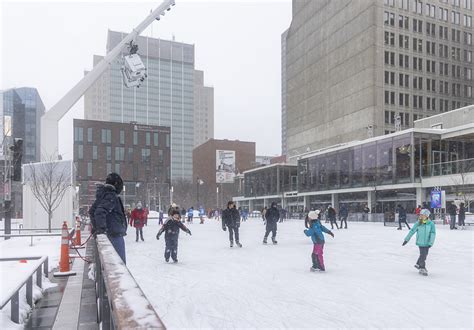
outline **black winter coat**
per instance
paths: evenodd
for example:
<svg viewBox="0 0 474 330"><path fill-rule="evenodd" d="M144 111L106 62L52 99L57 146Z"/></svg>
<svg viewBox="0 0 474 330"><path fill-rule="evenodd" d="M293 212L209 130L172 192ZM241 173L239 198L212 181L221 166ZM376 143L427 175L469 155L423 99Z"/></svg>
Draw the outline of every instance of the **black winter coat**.
<svg viewBox="0 0 474 330"><path fill-rule="evenodd" d="M345 218L349 217L348 216L348 209L346 207L342 207L339 212L339 216Z"/></svg>
<svg viewBox="0 0 474 330"><path fill-rule="evenodd" d="M188 233L189 235L190 231L180 220L175 220L172 218L168 218L164 224L160 229L157 235L157 237L161 236L162 233L165 232L165 239L174 238L174 237L178 238L180 229Z"/></svg>
<svg viewBox="0 0 474 330"><path fill-rule="evenodd" d="M328 218L331 219L335 219L336 217L336 212L334 208L330 207L328 210Z"/></svg>
<svg viewBox="0 0 474 330"><path fill-rule="evenodd" d="M106 184L97 186L96 199L89 211L93 232L97 234L106 234L112 237L125 236L127 231L127 222L123 205L121 199L116 193L115 187L109 184Z"/></svg>
<svg viewBox="0 0 474 330"><path fill-rule="evenodd" d="M222 213L222 225L224 229L226 226L234 228L236 228L240 226L240 215L237 209L233 208L226 208Z"/></svg>
<svg viewBox="0 0 474 330"><path fill-rule="evenodd" d="M266 218L267 224L272 224L278 222L279 218L279 212L277 208L276 207L272 207L268 209L266 213Z"/></svg>

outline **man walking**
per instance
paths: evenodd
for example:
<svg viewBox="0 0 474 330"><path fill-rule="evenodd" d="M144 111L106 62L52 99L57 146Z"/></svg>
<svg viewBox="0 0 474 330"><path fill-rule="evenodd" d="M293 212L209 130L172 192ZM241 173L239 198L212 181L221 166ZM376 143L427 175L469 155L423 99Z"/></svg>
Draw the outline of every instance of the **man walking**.
<svg viewBox="0 0 474 330"><path fill-rule="evenodd" d="M226 209L222 213L222 228L224 231L229 230L229 235L230 247L233 247L234 241L235 236L235 241L238 247L243 247L239 240L240 215L238 211L234 206L234 201L229 201Z"/></svg>
<svg viewBox="0 0 474 330"><path fill-rule="evenodd" d="M102 234L106 234L114 248L125 264L126 262L125 243L123 238L126 234L127 228L127 222L123 205L119 195L123 189L123 179L116 173L110 173L107 177L104 185L97 186L96 199L89 212L93 229L94 235Z"/></svg>
<svg viewBox="0 0 474 330"><path fill-rule="evenodd" d="M141 241L144 241L143 234L143 228L147 223L147 213L146 209L143 209L142 206L141 202L138 202L135 209L131 212L131 216L130 225L131 226L135 227L136 231L136 242L138 242L140 235Z"/></svg>
<svg viewBox="0 0 474 330"><path fill-rule="evenodd" d="M456 224L457 206L453 203L449 206L448 212L450 216L450 230L457 229Z"/></svg>
<svg viewBox="0 0 474 330"><path fill-rule="evenodd" d="M343 228L347 229L347 224L348 210L346 206L344 205L342 205L339 212L340 224L340 228L344 227L343 226L343 221L345 225L345 227Z"/></svg>
<svg viewBox="0 0 474 330"><path fill-rule="evenodd" d="M329 204L328 211L328 217L331 225L331 229L335 228L334 227L333 225L335 225L338 230L339 228L336 219L336 212L334 208L330 205Z"/></svg>
<svg viewBox="0 0 474 330"><path fill-rule="evenodd" d="M265 215L266 219L266 230L263 241L264 244L267 244L267 239L270 232L272 233L272 237L271 237L273 244L277 244L276 238L277 228L277 224L279 220L279 211L277 208L277 203L272 201L271 206L268 210L267 210Z"/></svg>

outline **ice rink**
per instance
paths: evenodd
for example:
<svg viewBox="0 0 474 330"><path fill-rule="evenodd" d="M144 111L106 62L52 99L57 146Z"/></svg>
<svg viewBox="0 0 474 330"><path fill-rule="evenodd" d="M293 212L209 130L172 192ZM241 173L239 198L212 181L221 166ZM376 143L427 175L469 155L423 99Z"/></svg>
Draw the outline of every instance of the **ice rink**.
<svg viewBox="0 0 474 330"><path fill-rule="evenodd" d="M312 245L311 239L303 234L303 221L292 220L279 224L277 237L279 245L262 245L264 227L260 219L251 219L241 225L241 240L243 248L229 248L228 233L222 231L221 224L212 219L202 225L195 223L189 226L193 235L180 234L178 257L179 264L167 264L164 260L164 236L158 242L155 237L159 227L155 218L144 229L145 242L135 243L135 228L129 228L127 238L127 265L168 328L321 328L366 327L389 328L409 327L438 328L473 328L473 262L473 229L450 231L447 226L437 225L437 239L427 258L428 277L420 276L414 267L418 254L414 236L406 247L401 246L407 230L399 231L394 227L384 227L382 223L350 223L347 230L334 230L335 238L326 235L325 255L326 273L310 273Z"/></svg>

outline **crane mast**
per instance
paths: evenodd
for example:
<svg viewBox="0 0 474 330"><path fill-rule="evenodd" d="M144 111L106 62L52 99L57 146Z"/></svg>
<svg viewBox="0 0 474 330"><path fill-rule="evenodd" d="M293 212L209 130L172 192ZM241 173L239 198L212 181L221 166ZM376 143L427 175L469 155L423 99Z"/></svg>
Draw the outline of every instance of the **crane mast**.
<svg viewBox="0 0 474 330"><path fill-rule="evenodd" d="M63 117L106 70L115 58L120 55L125 48L129 45L155 20L160 20L161 17L175 5L175 0L165 0L162 4L153 11L116 46L87 74L70 90L48 111L41 117L41 159L44 161L59 154L58 145L58 123Z"/></svg>

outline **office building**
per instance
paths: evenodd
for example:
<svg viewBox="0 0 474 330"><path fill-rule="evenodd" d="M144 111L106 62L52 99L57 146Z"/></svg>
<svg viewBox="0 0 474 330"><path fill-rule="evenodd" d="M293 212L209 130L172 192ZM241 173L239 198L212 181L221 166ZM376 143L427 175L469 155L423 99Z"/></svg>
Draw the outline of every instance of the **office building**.
<svg viewBox="0 0 474 330"><path fill-rule="evenodd" d="M214 138L214 91L213 87L204 86L204 71L195 70L194 73L194 147L197 147L210 139Z"/></svg>
<svg viewBox="0 0 474 330"><path fill-rule="evenodd" d="M170 150L171 140L169 127L158 126L133 123L122 123L74 119L74 160L77 170L77 182L80 187L80 206L91 206L95 198L96 184L105 182L106 175L114 171L121 175L124 181L124 192L122 193L124 204L132 206L139 201L150 206L151 209L157 209L159 205L167 206L170 202L170 191L171 187L170 172Z"/></svg>
<svg viewBox="0 0 474 330"><path fill-rule="evenodd" d="M407 0L327 1L293 0L293 18L286 37L286 88L287 140L290 157L306 152L351 141L361 140L413 127L414 121L474 103L472 74L473 68L473 50L472 0L440 0L434 1Z"/></svg>

